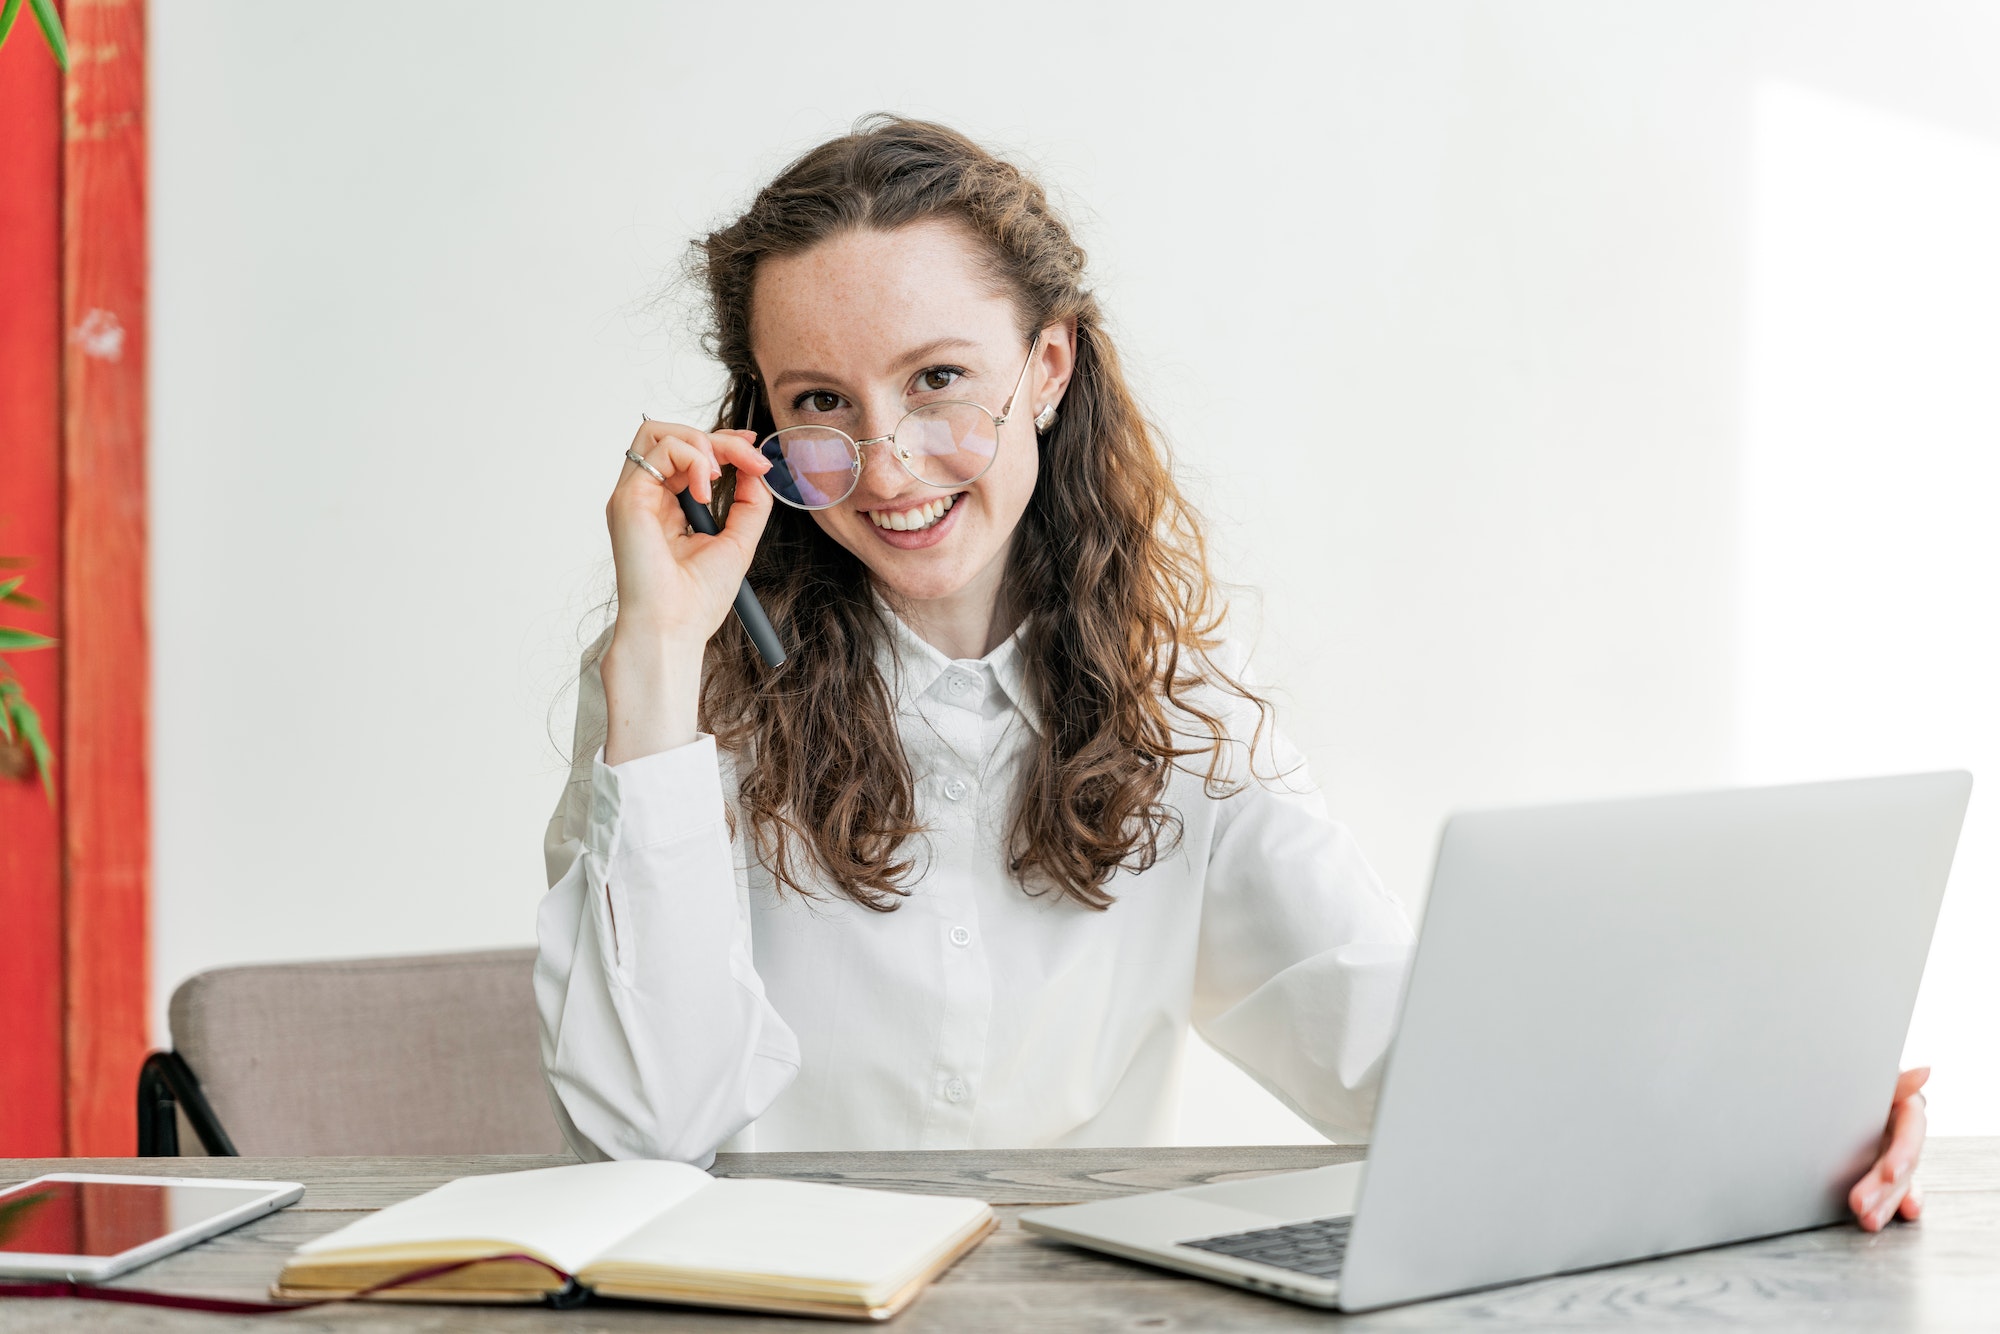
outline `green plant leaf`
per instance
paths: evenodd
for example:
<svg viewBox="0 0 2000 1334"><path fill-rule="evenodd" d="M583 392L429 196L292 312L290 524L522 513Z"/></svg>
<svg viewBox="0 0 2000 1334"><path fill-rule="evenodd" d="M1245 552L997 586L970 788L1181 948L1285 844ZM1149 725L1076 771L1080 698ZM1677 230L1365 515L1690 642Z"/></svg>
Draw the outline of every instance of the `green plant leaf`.
<svg viewBox="0 0 2000 1334"><path fill-rule="evenodd" d="M38 599L24 593L16 592L0 594L0 602L18 606L31 610L40 610L43 604Z"/></svg>
<svg viewBox="0 0 2000 1334"><path fill-rule="evenodd" d="M44 648L52 646L58 641L29 631L13 627L0 626L0 651L17 651Z"/></svg>
<svg viewBox="0 0 2000 1334"><path fill-rule="evenodd" d="M13 719L13 703L22 696L17 680L0 680L0 738L11 745L15 740L15 731Z"/></svg>
<svg viewBox="0 0 2000 1334"><path fill-rule="evenodd" d="M3 46L14 25L21 7L22 0L6 0L4 8L0 8L0 46Z"/></svg>
<svg viewBox="0 0 2000 1334"><path fill-rule="evenodd" d="M17 590L27 577L23 575L0 582L0 602L8 603L30 609L40 609L41 605L39 600Z"/></svg>
<svg viewBox="0 0 2000 1334"><path fill-rule="evenodd" d="M38 713L25 699L17 695L6 703L14 725L21 735L35 761L47 799L53 802L53 755L41 726Z"/></svg>
<svg viewBox="0 0 2000 1334"><path fill-rule="evenodd" d="M48 46L60 68L67 72L70 67L67 39L53 0L28 0Z"/></svg>

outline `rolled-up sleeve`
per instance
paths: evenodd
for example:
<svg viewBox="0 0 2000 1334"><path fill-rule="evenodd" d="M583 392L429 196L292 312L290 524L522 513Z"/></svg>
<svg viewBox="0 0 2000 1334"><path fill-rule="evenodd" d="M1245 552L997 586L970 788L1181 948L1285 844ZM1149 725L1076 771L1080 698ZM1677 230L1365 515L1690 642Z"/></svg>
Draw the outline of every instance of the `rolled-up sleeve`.
<svg viewBox="0 0 2000 1334"><path fill-rule="evenodd" d="M602 719L602 689L588 657L579 693L578 759L544 841L550 887L538 913L535 984L544 1072L566 1137L579 1157L662 1157L707 1166L721 1144L761 1114L789 1084L800 1064L797 1040L769 1002L752 958L746 881L732 848L714 739L607 767L591 735Z"/></svg>
<svg viewBox="0 0 2000 1334"><path fill-rule="evenodd" d="M1330 817L1297 752L1267 730L1260 740L1257 762L1234 794L1224 799L1210 856L1191 1018L1201 1035L1323 1134L1342 1142L1367 1138L1384 1065L1415 940L1407 917L1370 868L1347 829Z"/></svg>

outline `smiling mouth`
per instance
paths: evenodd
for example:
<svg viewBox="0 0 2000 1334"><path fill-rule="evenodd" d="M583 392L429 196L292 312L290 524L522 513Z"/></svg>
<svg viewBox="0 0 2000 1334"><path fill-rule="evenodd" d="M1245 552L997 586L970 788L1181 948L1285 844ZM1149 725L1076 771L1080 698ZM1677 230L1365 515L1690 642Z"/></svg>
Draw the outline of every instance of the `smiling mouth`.
<svg viewBox="0 0 2000 1334"><path fill-rule="evenodd" d="M942 520L964 493L954 493L929 503L898 511L866 510L871 521L876 527L896 531L919 531L933 526Z"/></svg>

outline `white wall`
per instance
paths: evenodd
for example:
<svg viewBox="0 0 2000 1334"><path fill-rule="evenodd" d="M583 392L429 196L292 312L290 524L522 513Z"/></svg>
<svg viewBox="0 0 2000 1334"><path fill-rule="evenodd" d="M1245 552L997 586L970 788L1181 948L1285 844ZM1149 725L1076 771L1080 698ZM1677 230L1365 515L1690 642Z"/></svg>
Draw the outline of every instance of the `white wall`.
<svg viewBox="0 0 2000 1334"><path fill-rule="evenodd" d="M1852 614L1891 617L1905 576L1925 579L1923 646L1821 681L1830 715L1785 689L1823 644L1825 626L1757 614L1849 583L1838 537L1782 486L1782 461L1827 420L1847 430L1832 472L1955 497L1934 519L1963 526L1994 509L1992 360L1944 354L1991 343L1990 228L1937 229L1901 197L1990 209L2000 122L2000 10L1977 4L1601 3L1063 6L1059 22L1032 8L771 4L748 26L734 9L685 5L403 6L391 25L340 8L162 0L153 8L156 995L197 969L234 961L525 943L542 883L537 841L561 779L544 720L573 665L577 626L608 586L600 508L637 415L699 415L719 387L672 312L646 308L685 246L797 151L883 107L945 119L1037 165L1072 205L1125 351L1213 518L1226 573L1264 593L1242 603L1292 730L1393 889L1419 904L1437 822L1452 807L1864 769L1912 756L1971 765L2000 750L1989 672L1928 670L1991 621L1995 550L1970 540L1898 566ZM1912 1042L1939 1065L1933 1124L1942 1131L2000 1133L2000 1082L1984 1035L2000 1012L1993 847L2000 824L1983 789ZM1309 1133L1210 1054L1196 1051L1186 1137L1264 1141ZM1806 253L1845 190L1883 201L1824 264ZM1927 403L1921 458L1882 444L1900 403ZM1784 359L1809 331L1838 366L1800 380ZM1934 356L1896 356L1882 318L1909 318ZM1811 299L1835 276L1874 287L1863 306ZM1898 748L1912 695L1927 700L1921 738ZM1937 161L1911 175L1897 164L1930 134ZM1852 150L1867 163L1859 184L1823 167ZM1823 745L1829 726L1882 744Z"/></svg>

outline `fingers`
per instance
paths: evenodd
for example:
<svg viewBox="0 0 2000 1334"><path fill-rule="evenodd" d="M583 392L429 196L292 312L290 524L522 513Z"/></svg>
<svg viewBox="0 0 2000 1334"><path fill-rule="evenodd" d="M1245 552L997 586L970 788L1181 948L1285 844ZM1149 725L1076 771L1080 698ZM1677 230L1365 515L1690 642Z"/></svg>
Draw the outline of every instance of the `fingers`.
<svg viewBox="0 0 2000 1334"><path fill-rule="evenodd" d="M1892 1104L1899 1103L1921 1089L1926 1083L1931 1073L1931 1067L1923 1066L1903 1071L1899 1076L1892 1098Z"/></svg>
<svg viewBox="0 0 2000 1334"><path fill-rule="evenodd" d="M761 479L761 472L754 475L741 469L739 464L733 500L723 527L719 535L737 545L746 567L753 554L772 512L774 502L770 490Z"/></svg>
<svg viewBox="0 0 2000 1334"><path fill-rule="evenodd" d="M648 462L664 479L664 486L672 495L690 490L697 500L707 503L712 499L711 483L721 474L711 454L693 443L675 437L656 442L636 444L630 452ZM655 503L659 500L647 489L662 485L661 480L627 461L617 489Z"/></svg>
<svg viewBox="0 0 2000 1334"><path fill-rule="evenodd" d="M644 458L666 478L669 489L675 492L691 491L697 500L708 504L712 499L711 483L721 474L713 442L708 434L683 425L649 420L642 422L629 451ZM629 475L621 480L621 486L632 481ZM627 473L642 471L628 467Z"/></svg>
<svg viewBox="0 0 2000 1334"><path fill-rule="evenodd" d="M735 465L741 471L760 477L770 469L771 463L756 447L756 433L749 431L723 431L710 434L715 457L722 463Z"/></svg>
<svg viewBox="0 0 2000 1334"><path fill-rule="evenodd" d="M726 462L754 475L761 475L771 466L754 447L755 433L746 431L703 432L680 424L644 420L631 445L631 452L647 460L665 477L668 488L674 492L688 491L704 505L714 502L713 483L721 476L721 466ZM628 464L626 477L621 478L621 486L630 485L632 469Z"/></svg>
<svg viewBox="0 0 2000 1334"><path fill-rule="evenodd" d="M677 494L686 490L704 505L713 500L712 482L722 475L711 448L705 441L699 443L675 437L666 437L648 448L634 451L644 457L666 476L668 489Z"/></svg>
<svg viewBox="0 0 2000 1334"><path fill-rule="evenodd" d="M1891 1170L1895 1181L1905 1181L1914 1170L1924 1142L1927 1126L1926 1110L1921 1096L1912 1096L1899 1101L1892 1110L1890 1121L1889 1142L1882 1155L1881 1164Z"/></svg>
<svg viewBox="0 0 2000 1334"><path fill-rule="evenodd" d="M1906 1188L1893 1183L1883 1165L1879 1161L1850 1191L1849 1206L1862 1230L1874 1232L1885 1226L1906 1195Z"/></svg>
<svg viewBox="0 0 2000 1334"><path fill-rule="evenodd" d="M1905 1218L1915 1218L1922 1210L1921 1198L1914 1198L1911 1182L1925 1139L1927 1120L1923 1097L1917 1092L1930 1072L1923 1068L1906 1072L1897 1084L1898 1097L1892 1108L1882 1152L1876 1163L1850 1193L1850 1206L1864 1230L1877 1231L1899 1213Z"/></svg>
<svg viewBox="0 0 2000 1334"><path fill-rule="evenodd" d="M631 448L634 453L650 457L653 447L668 441L677 441L710 455L710 465L714 464L708 433L686 425L644 418L635 435Z"/></svg>

